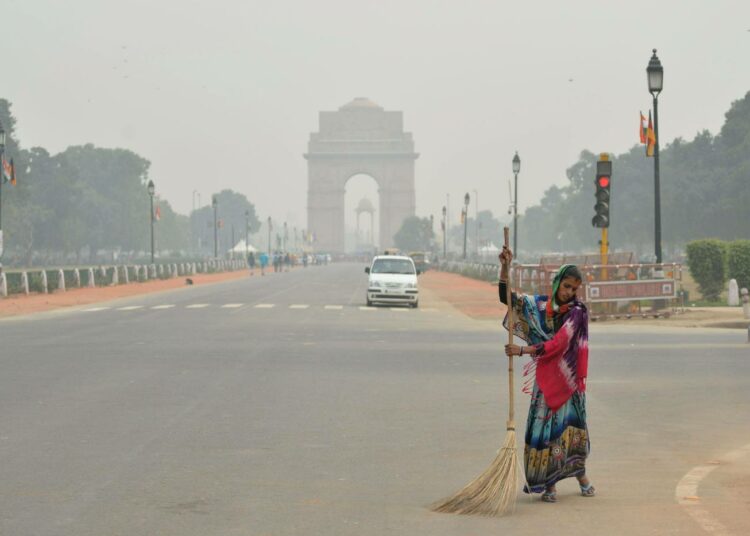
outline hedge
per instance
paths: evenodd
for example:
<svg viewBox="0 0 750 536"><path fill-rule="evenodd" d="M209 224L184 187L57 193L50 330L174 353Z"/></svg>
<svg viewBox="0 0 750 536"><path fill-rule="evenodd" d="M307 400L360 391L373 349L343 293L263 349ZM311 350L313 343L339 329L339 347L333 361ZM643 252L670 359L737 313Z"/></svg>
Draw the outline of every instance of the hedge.
<svg viewBox="0 0 750 536"><path fill-rule="evenodd" d="M731 280L736 278L739 288L750 288L750 240L738 240L733 242L729 243L727 253L727 266L728 276Z"/></svg>
<svg viewBox="0 0 750 536"><path fill-rule="evenodd" d="M704 299L711 301L718 301L726 279L726 242L716 239L704 239L689 242L686 249L690 273L697 283Z"/></svg>

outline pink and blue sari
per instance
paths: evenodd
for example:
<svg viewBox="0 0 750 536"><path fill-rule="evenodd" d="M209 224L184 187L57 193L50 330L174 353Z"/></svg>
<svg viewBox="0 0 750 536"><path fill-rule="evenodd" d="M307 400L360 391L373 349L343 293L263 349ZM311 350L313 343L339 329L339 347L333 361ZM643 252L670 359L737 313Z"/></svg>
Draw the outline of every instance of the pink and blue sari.
<svg viewBox="0 0 750 536"><path fill-rule="evenodd" d="M536 348L536 355L524 368L524 392L531 395L531 400L525 434L524 464L527 483L524 490L528 493L541 493L561 479L585 475L585 462L590 450L590 445L586 419L585 393L588 357L588 319L585 304L575 301L548 312L552 306L547 295L513 295L512 301L514 316L514 334ZM508 328L507 315L504 324Z"/></svg>

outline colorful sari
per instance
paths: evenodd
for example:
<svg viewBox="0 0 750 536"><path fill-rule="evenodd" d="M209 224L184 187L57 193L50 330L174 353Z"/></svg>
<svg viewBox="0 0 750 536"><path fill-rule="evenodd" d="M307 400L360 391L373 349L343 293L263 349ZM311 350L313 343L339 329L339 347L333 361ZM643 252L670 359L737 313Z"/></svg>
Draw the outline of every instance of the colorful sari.
<svg viewBox="0 0 750 536"><path fill-rule="evenodd" d="M525 435L524 464L527 484L523 491L540 494L560 480L585 475L585 461L590 449L586 418L585 392L588 356L588 319L585 305L575 300L560 307L551 304L548 295L514 295L512 301L514 321L514 334L536 348L536 355L524 368L524 392L531 395L531 399ZM507 315L503 324L508 327Z"/></svg>

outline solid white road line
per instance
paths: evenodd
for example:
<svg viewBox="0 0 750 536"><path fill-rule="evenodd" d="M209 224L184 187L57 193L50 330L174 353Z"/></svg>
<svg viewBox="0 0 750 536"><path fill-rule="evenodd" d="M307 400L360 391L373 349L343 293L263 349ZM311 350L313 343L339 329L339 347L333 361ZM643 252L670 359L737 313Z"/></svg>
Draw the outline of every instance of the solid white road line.
<svg viewBox="0 0 750 536"><path fill-rule="evenodd" d="M82 310L85 312L95 312L100 311L107 310L110 308L108 307L91 307L93 308L89 308Z"/></svg>
<svg viewBox="0 0 750 536"><path fill-rule="evenodd" d="M390 307L390 310L393 311L404 312L408 312L409 310L410 309L399 307Z"/></svg>
<svg viewBox="0 0 750 536"><path fill-rule="evenodd" d="M167 309L175 307L175 305L171 304L167 304L163 305L159 305L151 307L151 309L156 310L160 310Z"/></svg>
<svg viewBox="0 0 750 536"><path fill-rule="evenodd" d="M326 305L325 304L324 309L329 310L341 310L343 309L343 305Z"/></svg>
<svg viewBox="0 0 750 536"><path fill-rule="evenodd" d="M750 455L750 444L725 454L717 461L704 465L696 466L684 475L675 488L675 499L704 531L715 536L733 536L728 528L715 518L701 505L698 490L700 482L723 463L731 463Z"/></svg>
<svg viewBox="0 0 750 536"><path fill-rule="evenodd" d="M309 305L305 304L294 304L289 306L289 309L305 309L309 308Z"/></svg>
<svg viewBox="0 0 750 536"><path fill-rule="evenodd" d="M245 304L241 303L230 303L222 305L222 308L238 308L243 306Z"/></svg>
<svg viewBox="0 0 750 536"><path fill-rule="evenodd" d="M135 310L143 308L143 306L141 305L134 305L132 306L127 306L118 308L117 310L124 311Z"/></svg>
<svg viewBox="0 0 750 536"><path fill-rule="evenodd" d="M372 311L377 310L373 307L367 306L361 306L360 305L359 310L366 311Z"/></svg>
<svg viewBox="0 0 750 536"><path fill-rule="evenodd" d="M193 304L186 306L186 308L191 309L195 309L208 307L210 305L208 304Z"/></svg>
<svg viewBox="0 0 750 536"><path fill-rule="evenodd" d="M275 304L271 304L261 303L262 304L257 304L253 307L256 308L271 308L275 307Z"/></svg>

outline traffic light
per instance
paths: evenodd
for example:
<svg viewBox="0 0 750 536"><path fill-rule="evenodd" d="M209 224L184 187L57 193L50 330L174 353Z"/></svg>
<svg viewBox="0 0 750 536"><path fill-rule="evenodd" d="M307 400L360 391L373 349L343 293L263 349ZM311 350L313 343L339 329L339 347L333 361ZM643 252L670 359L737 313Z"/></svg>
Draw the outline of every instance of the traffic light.
<svg viewBox="0 0 750 536"><path fill-rule="evenodd" d="M602 154L597 164L597 169L595 182L596 190L595 194L596 200L595 211L595 215L592 220L592 226L599 228L608 228L610 224L610 195L612 164L607 154Z"/></svg>

